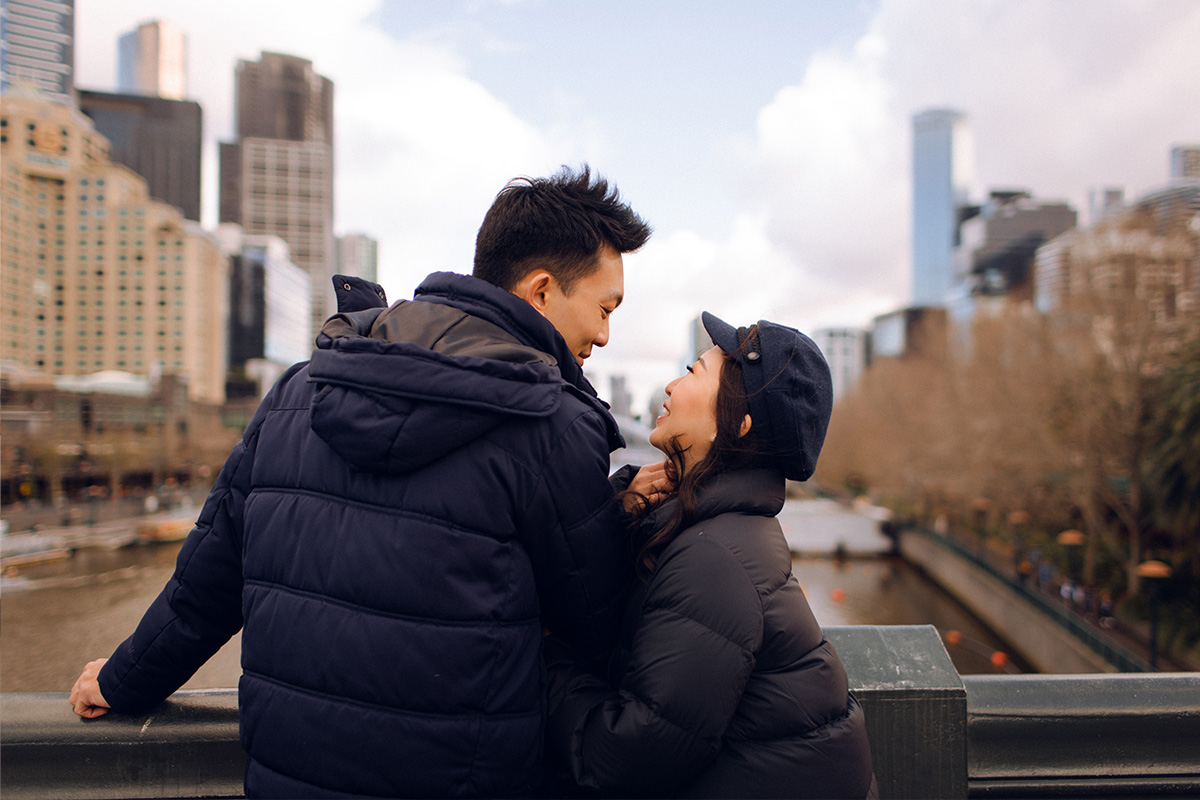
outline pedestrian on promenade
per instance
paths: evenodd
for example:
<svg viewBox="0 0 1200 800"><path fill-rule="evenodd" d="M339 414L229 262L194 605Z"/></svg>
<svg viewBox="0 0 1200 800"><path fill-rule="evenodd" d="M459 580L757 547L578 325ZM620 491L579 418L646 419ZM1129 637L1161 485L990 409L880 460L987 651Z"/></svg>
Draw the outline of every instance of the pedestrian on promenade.
<svg viewBox="0 0 1200 800"><path fill-rule="evenodd" d="M617 425L581 371L585 358L609 340L609 318L623 299L623 254L641 248L651 230L607 182L585 168L547 178L514 180L499 193L478 231L473 276L434 272L417 289L413 300L336 314L325 323L311 360L290 368L268 394L225 465L178 557L175 573L133 633L108 659L89 663L70 694L79 715L144 712L174 692L237 631L242 631L239 703L242 742L248 754L245 786L248 797L512 796L533 794L541 782L545 703L541 649L543 625L552 626L589 658L606 655L613 645L629 580L614 491L608 480L609 452L623 444ZM345 283L346 297L376 297Z"/></svg>
<svg viewBox="0 0 1200 800"><path fill-rule="evenodd" d="M620 496L634 515L633 541L639 575L624 619L620 644L605 675L596 674L568 641L552 634L546 645L550 703L548 740L566 780L601 796L772 797L862 798L877 795L863 710L850 692L842 663L821 630L792 571L790 551L776 518L785 500L785 478L804 481L813 473L825 436L832 404L830 372L816 344L798 331L766 321L738 330L706 312L702 322L716 344L665 389L668 397L649 441L668 456L668 461L642 470L664 469L671 482L662 494L648 497L627 491Z"/></svg>

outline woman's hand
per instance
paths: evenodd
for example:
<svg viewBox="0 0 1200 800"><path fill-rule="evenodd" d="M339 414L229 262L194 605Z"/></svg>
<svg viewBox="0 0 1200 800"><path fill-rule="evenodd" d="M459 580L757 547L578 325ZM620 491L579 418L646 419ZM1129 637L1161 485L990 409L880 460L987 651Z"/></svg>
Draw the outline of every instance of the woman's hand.
<svg viewBox="0 0 1200 800"><path fill-rule="evenodd" d="M665 499L666 494L670 491L672 484L667 472L668 462L666 461L640 467L628 486L628 492L635 492L647 498L649 507L653 508ZM638 499L634 494L627 494L623 499L624 510L628 513L633 513L639 504Z"/></svg>
<svg viewBox="0 0 1200 800"><path fill-rule="evenodd" d="M69 699L75 713L84 718L96 718L109 712L110 706L101 693L98 681L99 672L108 659L98 659L87 664L72 688Z"/></svg>

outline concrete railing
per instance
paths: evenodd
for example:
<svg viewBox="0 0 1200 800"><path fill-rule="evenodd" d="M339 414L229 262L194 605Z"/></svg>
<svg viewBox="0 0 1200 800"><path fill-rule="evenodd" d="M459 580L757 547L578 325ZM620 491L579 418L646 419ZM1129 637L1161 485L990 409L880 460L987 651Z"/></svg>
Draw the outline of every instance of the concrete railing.
<svg viewBox="0 0 1200 800"><path fill-rule="evenodd" d="M852 688L865 710L882 798L1193 796L1200 794L1200 673L990 676L958 676L933 626L852 626L825 629L847 668ZM0 701L0 792L6 800L28 798L185 798L241 796L244 759L238 740L236 691L180 692L146 716L80 720L71 711L64 694L5 694Z"/></svg>
<svg viewBox="0 0 1200 800"><path fill-rule="evenodd" d="M1153 674L965 676L968 722L968 770L971 797L1200 796L1200 673L1159 673Z"/></svg>

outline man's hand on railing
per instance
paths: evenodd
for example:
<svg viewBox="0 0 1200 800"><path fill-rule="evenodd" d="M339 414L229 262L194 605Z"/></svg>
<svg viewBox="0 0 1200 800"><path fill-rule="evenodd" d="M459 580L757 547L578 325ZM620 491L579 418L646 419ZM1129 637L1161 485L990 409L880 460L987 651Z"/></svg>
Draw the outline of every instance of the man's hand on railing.
<svg viewBox="0 0 1200 800"><path fill-rule="evenodd" d="M72 688L69 696L69 700L75 713L84 718L95 718L108 713L110 707L101 692L98 681L99 672L108 659L102 658L88 663Z"/></svg>

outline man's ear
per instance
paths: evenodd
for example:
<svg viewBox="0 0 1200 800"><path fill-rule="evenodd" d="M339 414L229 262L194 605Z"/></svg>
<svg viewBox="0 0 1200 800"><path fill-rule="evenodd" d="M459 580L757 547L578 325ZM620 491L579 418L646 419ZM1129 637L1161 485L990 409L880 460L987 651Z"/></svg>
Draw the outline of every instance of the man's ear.
<svg viewBox="0 0 1200 800"><path fill-rule="evenodd" d="M550 273L544 270L534 270L527 274L514 288L513 293L522 298L540 313L544 315L547 304L547 296L550 290L555 284L555 279Z"/></svg>
<svg viewBox="0 0 1200 800"><path fill-rule="evenodd" d="M744 437L750 430L752 426L752 420L750 415L746 414L740 427L739 437Z"/></svg>

